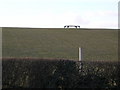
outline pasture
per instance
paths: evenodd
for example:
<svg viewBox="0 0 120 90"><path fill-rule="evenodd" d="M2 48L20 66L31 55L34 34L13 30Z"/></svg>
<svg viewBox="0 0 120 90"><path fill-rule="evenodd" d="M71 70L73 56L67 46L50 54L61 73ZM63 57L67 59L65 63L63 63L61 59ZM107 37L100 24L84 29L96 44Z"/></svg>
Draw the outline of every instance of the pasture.
<svg viewBox="0 0 120 90"><path fill-rule="evenodd" d="M117 30L109 29L111 30L105 29L106 30L88 29L81 29L83 28L78 29L68 28L70 29L58 28L4 28L6 27L2 28L2 57L20 57L22 58L27 57L38 58L61 59L78 60L78 47L82 47L82 58L84 61L93 60L113 61L119 60L118 59L118 32Z"/></svg>
<svg viewBox="0 0 120 90"><path fill-rule="evenodd" d="M107 89L112 88L119 88L120 82L118 75L119 75L119 71L118 52L118 31L113 29L109 30L109 29L104 30L90 29L81 29L83 28L78 29L68 28L70 29L56 28L2 28L2 77L2 85L3 89L6 88L62 88L60 89L69 88L103 88ZM78 62L78 47L82 47L82 56L83 61L81 62L82 67L80 71L79 65L80 67L80 62Z"/></svg>

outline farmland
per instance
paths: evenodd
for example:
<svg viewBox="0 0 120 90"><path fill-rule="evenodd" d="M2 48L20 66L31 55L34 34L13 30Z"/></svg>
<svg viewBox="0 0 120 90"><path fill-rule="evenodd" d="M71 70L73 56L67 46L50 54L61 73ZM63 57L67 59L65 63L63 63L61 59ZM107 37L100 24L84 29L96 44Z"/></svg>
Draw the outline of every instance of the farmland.
<svg viewBox="0 0 120 90"><path fill-rule="evenodd" d="M93 30L87 29L75 29L69 28L71 29L55 28L2 28L2 57L27 57L46 58L52 58L61 59L78 60L78 47L82 47L82 58L84 61L93 60L102 60L107 61L107 60L111 61L115 60L114 61L118 60L118 31L116 30L103 30L91 29Z"/></svg>
<svg viewBox="0 0 120 90"><path fill-rule="evenodd" d="M48 28L2 28L2 77L2 85L3 89L6 88L62 88L60 89L69 88L103 88L107 89L112 88L119 88L120 83L119 75L118 77L120 68L119 67L120 63L118 61L118 31L116 30L108 29L104 30L92 29L78 29ZM81 69L79 68L80 64L80 62L78 62L78 47L82 47L82 56Z"/></svg>

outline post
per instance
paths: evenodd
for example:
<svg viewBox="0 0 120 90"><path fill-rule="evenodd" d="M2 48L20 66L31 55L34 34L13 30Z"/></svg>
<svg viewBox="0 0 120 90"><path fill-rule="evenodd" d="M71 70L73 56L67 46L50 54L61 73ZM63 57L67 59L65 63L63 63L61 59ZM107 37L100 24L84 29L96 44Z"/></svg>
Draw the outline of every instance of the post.
<svg viewBox="0 0 120 90"><path fill-rule="evenodd" d="M82 51L80 46L79 48L79 61L83 60L82 59Z"/></svg>
<svg viewBox="0 0 120 90"><path fill-rule="evenodd" d="M82 50L80 46L79 48L79 72L83 71L82 70Z"/></svg>
<svg viewBox="0 0 120 90"><path fill-rule="evenodd" d="M2 90L2 27L0 27L0 90Z"/></svg>

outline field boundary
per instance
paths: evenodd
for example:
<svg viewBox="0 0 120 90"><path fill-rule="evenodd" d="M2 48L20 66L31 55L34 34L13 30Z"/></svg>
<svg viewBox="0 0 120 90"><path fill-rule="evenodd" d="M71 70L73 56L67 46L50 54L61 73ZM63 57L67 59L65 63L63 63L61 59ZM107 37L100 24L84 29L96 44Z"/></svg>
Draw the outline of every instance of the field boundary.
<svg viewBox="0 0 120 90"><path fill-rule="evenodd" d="M57 29L61 29L68 30L65 28L44 28L32 27L2 27L4 30L4 28L8 28L9 30L9 28L14 29L48 29L46 30L51 29L49 30ZM119 30L117 29L105 28L76 28L78 29L74 28L68 28L70 31L70 29L73 30L71 29L78 30Z"/></svg>
<svg viewBox="0 0 120 90"><path fill-rule="evenodd" d="M59 60L65 61L69 61L80 62L79 60L67 59L60 58L62 59L58 58L45 58L31 57L3 57L2 60L36 60L45 61L43 60L47 61L45 60L52 61L61 61ZM113 62L120 63L120 61L116 61L115 59L115 61L111 60L106 61L108 60L89 60L91 61L86 60L82 60L81 62L99 62L99 63L103 62L108 63L106 62L112 63Z"/></svg>
<svg viewBox="0 0 120 90"><path fill-rule="evenodd" d="M3 69L3 79L2 77L3 83L3 89L6 88L57 88L61 87L62 89L67 88L107 88L105 89L114 88L119 88L120 83L119 80L118 73L119 69L119 65L120 63L114 62L113 63L109 62L99 62L93 61L95 62L89 61L82 61L82 68L79 68L79 62L77 63L76 61L60 60L40 60L37 58L36 60L32 60L29 58L24 59L16 58L18 59L13 58L11 59L9 58L5 60L5 58L4 58L2 63Z"/></svg>

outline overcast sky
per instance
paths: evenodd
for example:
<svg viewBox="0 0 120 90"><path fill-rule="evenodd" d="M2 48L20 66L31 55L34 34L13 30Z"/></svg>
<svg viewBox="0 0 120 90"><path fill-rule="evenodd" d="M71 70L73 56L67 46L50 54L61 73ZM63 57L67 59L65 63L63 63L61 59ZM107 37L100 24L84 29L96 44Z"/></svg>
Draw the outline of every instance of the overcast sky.
<svg viewBox="0 0 120 90"><path fill-rule="evenodd" d="M83 28L118 28L118 1L120 0L0 0L0 27L30 27L49 28L63 28L65 24L66 25L80 25L82 29Z"/></svg>

